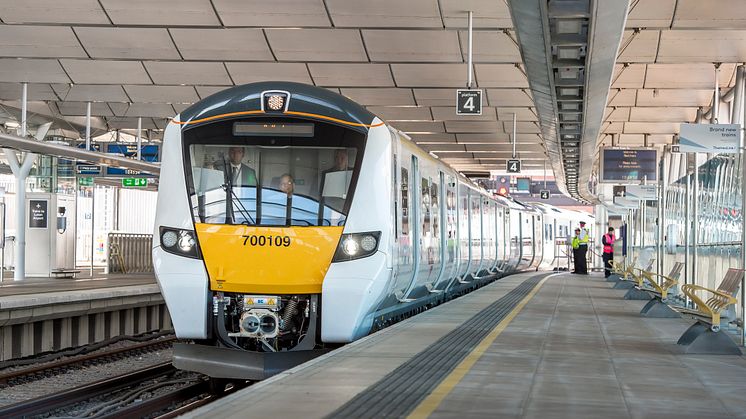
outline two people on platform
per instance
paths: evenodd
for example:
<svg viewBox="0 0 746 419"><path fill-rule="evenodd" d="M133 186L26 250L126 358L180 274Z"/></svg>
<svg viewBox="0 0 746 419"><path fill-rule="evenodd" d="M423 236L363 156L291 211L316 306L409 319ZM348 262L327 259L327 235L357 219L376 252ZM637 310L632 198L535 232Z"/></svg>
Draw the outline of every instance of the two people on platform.
<svg viewBox="0 0 746 419"><path fill-rule="evenodd" d="M588 231L585 227L585 222L580 222L580 227L575 229L575 235L572 240L573 255L574 261L574 274L588 274L587 265L587 257L589 237ZM602 255L605 277L610 277L613 260L613 247L616 239L614 235L614 227L609 227L608 232L602 236L603 253Z"/></svg>

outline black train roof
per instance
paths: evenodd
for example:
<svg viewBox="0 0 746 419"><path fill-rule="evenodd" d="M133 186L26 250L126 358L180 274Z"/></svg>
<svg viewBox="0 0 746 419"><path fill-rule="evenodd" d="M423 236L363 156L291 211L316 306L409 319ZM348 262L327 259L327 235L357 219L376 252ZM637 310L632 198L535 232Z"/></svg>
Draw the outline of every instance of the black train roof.
<svg viewBox="0 0 746 419"><path fill-rule="evenodd" d="M318 116L333 123L340 121L350 128L365 132L376 116L357 103L341 95L326 89L300 83L280 81L281 82L263 82L241 85L214 94L192 105L180 113L180 120L185 129L219 120L248 115L249 112L261 111L262 92L276 90L289 92L290 98L287 111L290 114L267 114L255 113L254 116L305 116L309 117Z"/></svg>

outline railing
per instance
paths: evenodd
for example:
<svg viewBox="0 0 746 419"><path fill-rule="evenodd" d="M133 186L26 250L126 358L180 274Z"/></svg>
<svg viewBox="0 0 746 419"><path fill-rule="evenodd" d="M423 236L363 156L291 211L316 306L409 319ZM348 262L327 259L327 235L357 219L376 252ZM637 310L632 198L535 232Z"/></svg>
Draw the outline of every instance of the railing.
<svg viewBox="0 0 746 419"><path fill-rule="evenodd" d="M113 232L108 234L107 243L107 253L108 273L148 273L153 272L152 256L151 252L152 246L152 234L138 234Z"/></svg>

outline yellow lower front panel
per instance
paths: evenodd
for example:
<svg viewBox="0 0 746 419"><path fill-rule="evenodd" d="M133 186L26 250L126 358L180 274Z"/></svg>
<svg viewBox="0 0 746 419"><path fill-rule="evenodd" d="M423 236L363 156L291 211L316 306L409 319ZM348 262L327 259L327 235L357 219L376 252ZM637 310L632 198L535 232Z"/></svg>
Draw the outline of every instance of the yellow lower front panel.
<svg viewBox="0 0 746 419"><path fill-rule="evenodd" d="M321 292L322 284L340 239L344 227L259 227L240 225L221 225L196 223L195 227L201 250L210 279L210 289L217 291L268 294L315 294Z"/></svg>

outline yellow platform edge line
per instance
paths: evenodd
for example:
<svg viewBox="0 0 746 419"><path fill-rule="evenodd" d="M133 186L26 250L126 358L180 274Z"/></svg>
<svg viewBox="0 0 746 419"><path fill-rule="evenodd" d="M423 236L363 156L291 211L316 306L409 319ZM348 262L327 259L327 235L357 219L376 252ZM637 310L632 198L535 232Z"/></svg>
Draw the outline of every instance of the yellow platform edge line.
<svg viewBox="0 0 746 419"><path fill-rule="evenodd" d="M423 419L429 417L439 406L446 397L450 394L454 387L458 384L496 339L500 335L523 308L534 296L545 282L551 277L558 274L550 274L539 282L529 293L524 299L520 301L512 311L499 323L492 330L454 369L410 414L406 419Z"/></svg>

